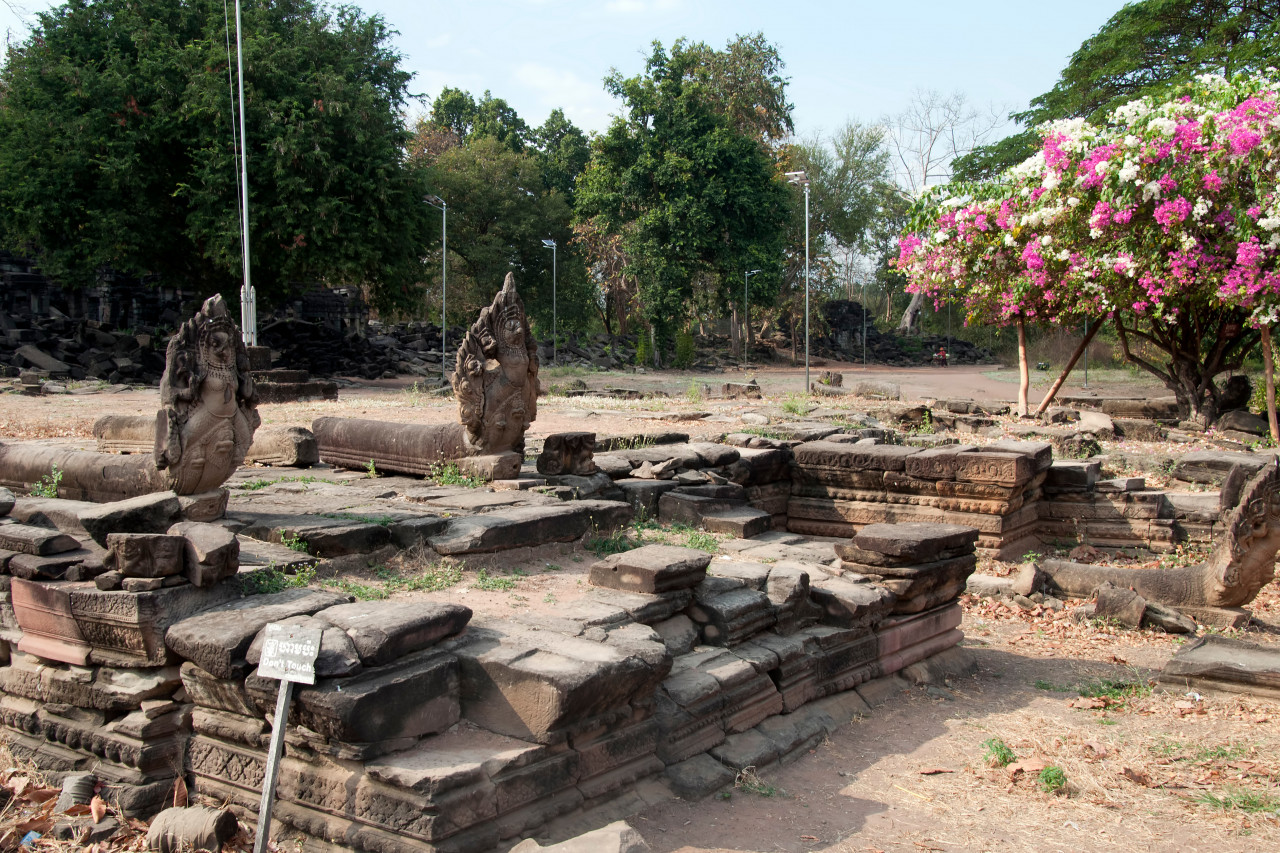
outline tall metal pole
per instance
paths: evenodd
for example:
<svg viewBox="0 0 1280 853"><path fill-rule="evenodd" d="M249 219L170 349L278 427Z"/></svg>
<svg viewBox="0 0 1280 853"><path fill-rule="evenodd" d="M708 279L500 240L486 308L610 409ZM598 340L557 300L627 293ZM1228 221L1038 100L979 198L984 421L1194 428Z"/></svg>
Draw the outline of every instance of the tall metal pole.
<svg viewBox="0 0 1280 853"><path fill-rule="evenodd" d="M441 332L442 354L442 380L448 381L449 372L448 368L446 339L447 335L447 203L441 198L442 220L442 321Z"/></svg>
<svg viewBox="0 0 1280 853"><path fill-rule="evenodd" d="M811 390L810 379L810 363L809 298L810 281L809 262L809 208L810 186L808 179L804 181L805 201L805 339L805 363L806 367L805 376L805 396L809 395Z"/></svg>
<svg viewBox="0 0 1280 853"><path fill-rule="evenodd" d="M242 336L246 345L257 346L256 293L251 284L250 271L249 216L247 164L247 138L245 134L245 110L241 10L240 0L236 0L237 63L239 87L239 121L241 148L241 182L243 283L241 292L242 312Z"/></svg>
<svg viewBox="0 0 1280 853"><path fill-rule="evenodd" d="M543 247L553 250L553 363L557 363L558 359L557 340L557 309L556 284L557 244L555 239L547 238L542 241Z"/></svg>
<svg viewBox="0 0 1280 853"><path fill-rule="evenodd" d="M558 357L557 350L558 342L557 338L558 334L557 327L558 322L557 303L557 247L553 242L553 352L553 363L558 363Z"/></svg>

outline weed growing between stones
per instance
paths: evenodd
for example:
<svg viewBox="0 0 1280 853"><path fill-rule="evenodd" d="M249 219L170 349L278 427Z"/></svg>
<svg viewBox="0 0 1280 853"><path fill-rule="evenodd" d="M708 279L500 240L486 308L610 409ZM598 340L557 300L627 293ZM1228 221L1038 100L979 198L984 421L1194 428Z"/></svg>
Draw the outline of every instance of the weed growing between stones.
<svg viewBox="0 0 1280 853"><path fill-rule="evenodd" d="M321 513L322 517L368 524L375 524L379 526L387 527L396 522L395 517L390 515L374 516L368 516L342 512L336 513Z"/></svg>
<svg viewBox="0 0 1280 853"><path fill-rule="evenodd" d="M484 480L463 473L455 461L436 464L431 466L428 478L439 485L448 486L461 486L469 488L478 488L484 485Z"/></svg>
<svg viewBox="0 0 1280 853"><path fill-rule="evenodd" d="M43 476L37 483L33 484L30 490L30 494L35 497L46 498L56 498L58 488L63 477L63 473L56 464L51 466L50 474Z"/></svg>
<svg viewBox="0 0 1280 853"><path fill-rule="evenodd" d="M587 540L586 547L598 557L603 557L610 554L621 553L639 547L640 543L631 536L630 532L623 528L606 535L601 534L598 529L594 529L594 535Z"/></svg>
<svg viewBox="0 0 1280 853"><path fill-rule="evenodd" d="M301 553L308 553L308 546L305 540L301 539L296 533L290 534L284 527L278 530L281 538L280 543L291 550Z"/></svg>
<svg viewBox="0 0 1280 853"><path fill-rule="evenodd" d="M376 468L375 461L376 460L370 459L366 466L366 474L371 479L380 477L380 475Z"/></svg>
<svg viewBox="0 0 1280 853"><path fill-rule="evenodd" d="M701 387L696 381L691 381L686 389L685 396L687 401L694 404L698 404L702 402L704 397Z"/></svg>
<svg viewBox="0 0 1280 853"><path fill-rule="evenodd" d="M255 572L239 574L237 580L244 595L271 594L294 588L305 588L315 579L315 566L300 567L292 574L287 573L272 563L264 569Z"/></svg>
<svg viewBox="0 0 1280 853"><path fill-rule="evenodd" d="M332 485L346 485L340 481L324 479L311 475L300 475L302 476L283 477L272 479L257 479L245 482L238 485L229 485L228 488L238 488L245 491L256 491L275 484L295 482L305 484L318 483L326 483Z"/></svg>

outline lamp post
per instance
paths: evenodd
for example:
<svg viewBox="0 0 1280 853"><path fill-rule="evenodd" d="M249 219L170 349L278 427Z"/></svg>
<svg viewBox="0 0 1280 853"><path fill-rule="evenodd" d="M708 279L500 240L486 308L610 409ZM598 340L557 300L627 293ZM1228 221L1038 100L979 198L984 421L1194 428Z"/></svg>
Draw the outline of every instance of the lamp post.
<svg viewBox="0 0 1280 853"><path fill-rule="evenodd" d="M556 264L557 244L555 240L550 238L541 240L544 248L550 248L553 253L553 357L552 362L557 364L557 317L556 294Z"/></svg>
<svg viewBox="0 0 1280 853"><path fill-rule="evenodd" d="M237 49L237 66L239 93L239 110L241 193L241 214L243 281L241 292L241 330L244 343L248 346L258 346L256 290L251 284L250 269L249 202L249 192L247 168L247 140L245 133L242 33L240 0L235 2Z"/></svg>
<svg viewBox="0 0 1280 853"><path fill-rule="evenodd" d="M805 396L810 395L810 365L809 300L809 208L810 182L805 171L784 173L789 183L803 185L805 197L805 368Z"/></svg>
<svg viewBox="0 0 1280 853"><path fill-rule="evenodd" d="M750 277L763 271L759 269L746 271L744 275L744 301L743 305L744 311L744 343L745 347L744 352L744 359L749 357L750 340L751 332L749 317L748 285Z"/></svg>
<svg viewBox="0 0 1280 853"><path fill-rule="evenodd" d="M442 211L442 318L441 337L442 379L448 381L448 370L446 340L447 334L447 315L446 311L447 301L447 203L438 196L432 195L425 198L425 202L431 206Z"/></svg>

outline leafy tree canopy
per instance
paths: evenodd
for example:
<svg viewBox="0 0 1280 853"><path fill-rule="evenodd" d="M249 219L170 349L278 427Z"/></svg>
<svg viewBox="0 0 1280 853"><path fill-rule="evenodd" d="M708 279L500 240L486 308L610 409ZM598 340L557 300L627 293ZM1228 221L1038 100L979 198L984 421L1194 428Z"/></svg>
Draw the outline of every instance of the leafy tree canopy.
<svg viewBox="0 0 1280 853"><path fill-rule="evenodd" d="M716 290L715 302L733 298L745 269L763 269L765 279L779 280L785 227L795 202L779 175L768 143L775 130L791 127L784 82L776 73L781 62L750 65L750 79L732 80L723 72L744 40L740 38L721 54L703 45L677 41L669 53L656 41L643 73L627 79L615 71L606 80L606 89L624 101L625 111L593 145L592 159L579 185L576 213L586 242L622 256L614 282L635 281L642 313L652 323L668 328L686 319L696 291ZM749 122L743 104L758 103L763 92L773 92L774 115ZM776 52L761 40L755 47L776 58ZM606 259L592 258L593 266L600 267ZM742 94L726 98L726 91Z"/></svg>
<svg viewBox="0 0 1280 853"><path fill-rule="evenodd" d="M1099 122L1112 110L1140 96L1156 93L1207 72L1229 76L1243 72L1260 71L1275 64L1280 53L1280 0L1144 0L1123 7L1075 52L1052 90L1032 99L1028 109L1010 116L1026 127L1055 119L1084 118ZM1030 156L1039 137L1027 130L998 143L978 149L956 162L956 176L963 180L988 178Z"/></svg>
<svg viewBox="0 0 1280 853"><path fill-rule="evenodd" d="M10 48L0 75L0 240L39 258L47 271L73 284L91 282L100 267L160 275L166 282L231 293L239 286L241 250L226 19L223 4L212 0L72 0L40 17L28 40ZM390 32L383 21L348 6L327 10L308 0L247 4L244 19L252 277L262 299L268 303L285 297L289 281L320 280L333 284L365 285L378 305L405 300L420 270L423 186L402 157L407 135L400 120L410 76L389 44Z"/></svg>

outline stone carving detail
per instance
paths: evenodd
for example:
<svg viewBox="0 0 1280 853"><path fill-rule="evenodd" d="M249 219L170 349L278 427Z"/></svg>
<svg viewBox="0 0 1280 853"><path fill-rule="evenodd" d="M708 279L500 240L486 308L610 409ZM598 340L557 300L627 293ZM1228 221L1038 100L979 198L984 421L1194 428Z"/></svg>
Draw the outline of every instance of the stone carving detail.
<svg viewBox="0 0 1280 853"><path fill-rule="evenodd" d="M596 472L597 468L594 461L594 453L596 434L592 432L571 432L553 434L546 437L542 454L537 458L536 465L539 473L550 475L568 474L582 476L587 476Z"/></svg>
<svg viewBox="0 0 1280 853"><path fill-rule="evenodd" d="M155 466L165 472L166 486L181 495L196 494L218 488L243 461L261 419L256 411L257 399L249 370L247 350L220 294L206 300L197 316L182 325L169 342L161 388L161 409L157 414L155 454Z"/></svg>
<svg viewBox="0 0 1280 853"><path fill-rule="evenodd" d="M1101 567L1064 561L1045 561L1043 568L1052 587L1071 595L1089 595L1106 581L1119 588L1130 588L1149 601L1174 607L1240 607L1252 601L1261 589L1274 578L1276 554L1280 552L1280 461L1265 467L1251 478L1242 491L1239 503L1225 521L1225 532L1206 562L1194 565L1157 570Z"/></svg>
<svg viewBox="0 0 1280 853"><path fill-rule="evenodd" d="M511 451L523 453L525 431L535 418L538 388L538 363L536 342L530 333L522 301L516 291L513 274L508 273L502 288L489 306L481 310L479 317L471 327L458 351L452 382L459 407L460 419L466 429L465 444L471 454L496 454Z"/></svg>
<svg viewBox="0 0 1280 853"><path fill-rule="evenodd" d="M183 562L185 542L181 536L139 533L112 533L107 536L108 549L116 571L125 577L148 578L161 578L178 574L183 571Z"/></svg>

